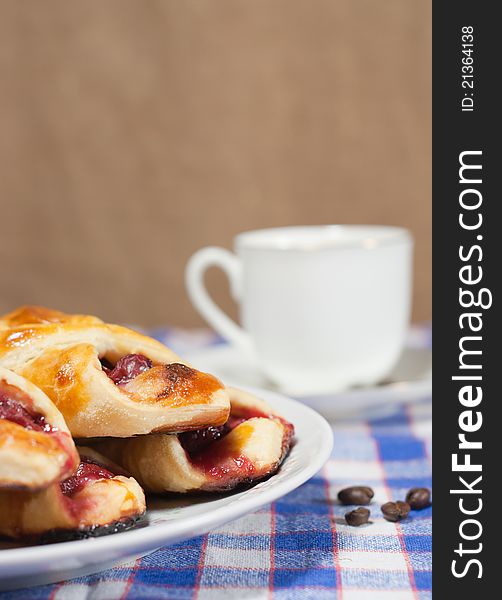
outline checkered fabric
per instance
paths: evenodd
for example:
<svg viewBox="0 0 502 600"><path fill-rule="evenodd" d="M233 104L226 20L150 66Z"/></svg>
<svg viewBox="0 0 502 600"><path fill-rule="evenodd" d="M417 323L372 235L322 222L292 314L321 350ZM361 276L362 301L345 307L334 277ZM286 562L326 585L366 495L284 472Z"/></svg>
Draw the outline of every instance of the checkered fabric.
<svg viewBox="0 0 502 600"><path fill-rule="evenodd" d="M393 415L368 421L344 421L334 425L335 443L332 456L322 471L298 489L270 505L203 536L158 551L134 562L94 575L58 584L0 594L1 599L23 600L38 599L74 600L135 599L203 599L212 600L258 598L317 600L429 600L431 596L431 509L412 511L407 519L397 524L384 521L379 506L390 499L403 499L409 487L431 486L431 398L425 398L423 402L400 408ZM376 492L371 509L371 524L359 528L346 526L343 516L348 509L338 504L336 499L339 489L356 484L370 485ZM207 331L188 332L171 330L155 332L157 336L179 352L222 342ZM429 329L415 329L412 338L418 344L429 343Z"/></svg>

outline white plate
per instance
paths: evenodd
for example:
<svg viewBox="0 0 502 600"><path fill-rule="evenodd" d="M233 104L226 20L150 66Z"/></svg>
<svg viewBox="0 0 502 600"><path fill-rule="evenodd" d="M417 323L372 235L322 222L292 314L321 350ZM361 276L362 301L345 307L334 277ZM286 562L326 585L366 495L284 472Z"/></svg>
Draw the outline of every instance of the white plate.
<svg viewBox="0 0 502 600"><path fill-rule="evenodd" d="M299 400L317 410L329 419L333 419L363 414L367 418L395 410L396 405L416 402L430 397L432 390L432 349L410 345L404 349L402 356L386 380L375 386L354 388L342 392L295 396ZM221 344L183 355L186 360L195 365L198 369L212 373L227 383L239 386L253 386L274 391L280 391L262 374L256 361L252 356L230 345Z"/></svg>
<svg viewBox="0 0 502 600"><path fill-rule="evenodd" d="M313 476L323 465L330 455L333 441L331 428L323 418L308 407L269 391L253 389L251 391L268 402L295 426L295 442L290 454L277 474L247 490L225 496L183 497L169 500L156 497L150 502L145 526L130 531L99 538L39 546L0 549L0 589L13 589L58 581L104 570L122 562L129 561L149 553L164 545L173 544L209 531L277 499L296 488Z"/></svg>

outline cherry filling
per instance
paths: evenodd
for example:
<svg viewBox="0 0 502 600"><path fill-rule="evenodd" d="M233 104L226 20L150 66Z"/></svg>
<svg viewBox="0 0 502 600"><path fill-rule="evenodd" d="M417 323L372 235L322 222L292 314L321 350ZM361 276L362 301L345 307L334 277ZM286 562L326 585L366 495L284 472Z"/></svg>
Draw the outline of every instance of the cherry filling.
<svg viewBox="0 0 502 600"><path fill-rule="evenodd" d="M222 438L228 434L230 430L227 424L218 427L214 426L198 430L185 432L178 435L179 441L186 452L191 456L195 455L206 449L210 445L217 440Z"/></svg>
<svg viewBox="0 0 502 600"><path fill-rule="evenodd" d="M140 354L129 354L119 359L115 366L105 358L100 359L101 365L103 370L107 375L116 385L123 386L133 380L142 373L152 368L153 364L151 360L145 356ZM163 365L164 369L163 375L169 383L165 393L167 394L171 392L181 383L193 380L197 374L195 370L181 363L172 363ZM208 385L219 387L219 383L216 379L212 378ZM191 388L185 387L185 393ZM202 390L202 386L199 386L199 390Z"/></svg>
<svg viewBox="0 0 502 600"><path fill-rule="evenodd" d="M61 490L64 495L70 497L74 496L77 492L81 491L88 483L101 479L110 479L114 477L114 474L105 467L99 464L88 457L82 456L80 464L77 469L76 473L67 479L60 483Z"/></svg>
<svg viewBox="0 0 502 600"><path fill-rule="evenodd" d="M198 430L185 432L178 434L179 441L184 449L190 457L194 457L209 447L214 442L225 437L229 433L239 425L249 419L256 417L268 418L268 415L256 410L241 411L239 416L235 415L231 415L225 424L219 427L213 426Z"/></svg>
<svg viewBox="0 0 502 600"><path fill-rule="evenodd" d="M0 418L13 423L22 427L29 431L42 432L50 435L51 440L50 444L56 443L65 455L64 464L61 465L61 477L72 471L75 464L75 451L74 444L70 435L47 422L45 416L35 411L33 407L33 403L29 395L15 386L9 384L4 380L0 380Z"/></svg>
<svg viewBox="0 0 502 600"><path fill-rule="evenodd" d="M272 418L281 422L284 428L281 460L287 454L294 429L292 425L280 417L274 415L270 415L258 410L240 408L233 413L224 425L219 427L211 427L191 432L186 432L178 435L181 444L193 464L203 470L205 474L213 480L217 489L230 489L236 484L241 483L265 476L268 473L262 472L251 462L249 458L230 445L223 442L215 444L216 441L223 440L235 428L248 420L256 417L263 418ZM242 436L248 436L250 431L241 430Z"/></svg>
<svg viewBox="0 0 502 600"><path fill-rule="evenodd" d="M103 370L116 385L125 385L143 372L151 369L153 365L152 361L145 356L140 354L129 354L119 359L115 366L114 366L105 358L100 359Z"/></svg>
<svg viewBox="0 0 502 600"><path fill-rule="evenodd" d="M251 417L238 417L230 416L225 424L219 427L213 426L198 430L185 432L178 434L181 445L190 456L195 456L210 446L214 442L224 437L236 427ZM252 415L256 416L265 417L263 413Z"/></svg>
<svg viewBox="0 0 502 600"><path fill-rule="evenodd" d="M0 390L0 419L4 419L17 424L29 430L49 432L53 431L51 425L47 423L44 416L26 408L26 404L31 405L31 400L28 396L22 398L23 404L20 397L25 395L18 389L3 381Z"/></svg>

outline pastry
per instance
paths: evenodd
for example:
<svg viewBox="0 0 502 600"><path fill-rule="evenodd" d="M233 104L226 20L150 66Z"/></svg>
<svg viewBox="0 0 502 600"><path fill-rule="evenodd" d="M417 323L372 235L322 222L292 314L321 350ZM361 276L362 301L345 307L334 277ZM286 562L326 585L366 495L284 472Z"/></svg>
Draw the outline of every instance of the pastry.
<svg viewBox="0 0 502 600"><path fill-rule="evenodd" d="M13 370L27 378L43 390L61 411L73 436L82 438L107 436L126 437L154 432L175 432L198 429L209 426L219 426L226 422L230 409L228 394L220 381L211 375L193 369L160 342L124 327L104 323L96 317L69 315L40 307L23 307L0 318L0 365Z"/></svg>
<svg viewBox="0 0 502 600"><path fill-rule="evenodd" d="M121 470L90 448L79 448L80 456L80 465L73 475L38 492L20 491L0 491L0 535L15 539L24 539L43 542L76 539L111 533L129 528L145 511L145 500L143 491L134 479L120 474Z"/></svg>
<svg viewBox="0 0 502 600"><path fill-rule="evenodd" d="M24 325L38 325L54 323L69 323L73 322L80 323L86 322L90 324L95 323L102 323L101 319L97 317L77 314L73 315L68 314L55 310L33 305L22 306L7 314L0 317L0 329L10 329Z"/></svg>
<svg viewBox="0 0 502 600"><path fill-rule="evenodd" d="M278 415L263 401L246 392L233 388L228 388L231 401L231 413L227 423L219 427L211 427L192 432L177 434L157 434L122 440L115 439L97 440L96 448L129 471L147 491L160 493L164 492L227 491L241 484L253 483L275 473L289 451L293 434L293 426Z"/></svg>
<svg viewBox="0 0 502 600"><path fill-rule="evenodd" d="M69 431L60 412L44 393L34 385L16 373L0 367L0 489L12 489L37 490L47 487L53 483L72 474L78 465L79 457Z"/></svg>

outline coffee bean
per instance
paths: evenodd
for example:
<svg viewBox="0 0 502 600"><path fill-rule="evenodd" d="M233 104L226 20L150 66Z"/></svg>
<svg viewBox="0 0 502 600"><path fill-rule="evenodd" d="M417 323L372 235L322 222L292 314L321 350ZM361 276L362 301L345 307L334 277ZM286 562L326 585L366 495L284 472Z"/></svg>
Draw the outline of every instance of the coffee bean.
<svg viewBox="0 0 502 600"><path fill-rule="evenodd" d="M357 508L357 509L350 511L345 514L345 519L348 525L353 526L359 526L367 523L370 515L370 511L366 508L362 507Z"/></svg>
<svg viewBox="0 0 502 600"><path fill-rule="evenodd" d="M408 491L406 498L406 502L410 505L411 509L416 510L420 510L427 507L431 506L431 494L429 489L425 488L413 488Z"/></svg>
<svg viewBox="0 0 502 600"><path fill-rule="evenodd" d="M396 522L401 520L407 517L410 511L410 505L406 502L399 501L395 502L387 502L381 506L381 510L385 519L392 522Z"/></svg>
<svg viewBox="0 0 502 600"><path fill-rule="evenodd" d="M342 490L338 493L338 498L340 502L344 505L369 505L374 495L374 491L370 487L364 486L352 486L354 487L349 487Z"/></svg>

